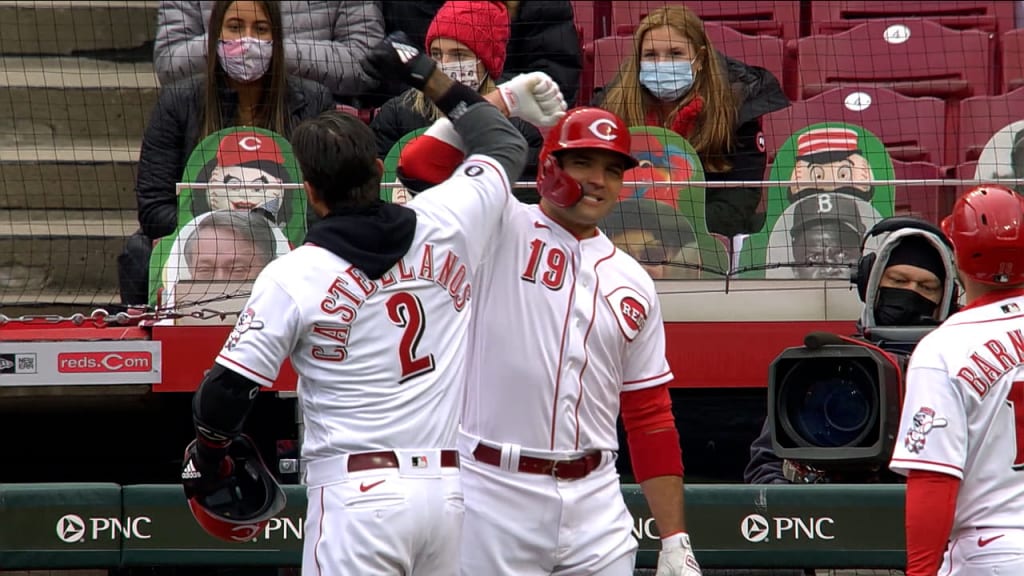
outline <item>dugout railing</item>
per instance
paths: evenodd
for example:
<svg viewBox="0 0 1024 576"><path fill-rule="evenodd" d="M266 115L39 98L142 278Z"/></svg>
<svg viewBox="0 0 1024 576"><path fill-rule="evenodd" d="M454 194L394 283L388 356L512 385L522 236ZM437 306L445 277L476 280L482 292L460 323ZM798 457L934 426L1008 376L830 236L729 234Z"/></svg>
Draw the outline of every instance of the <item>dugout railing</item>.
<svg viewBox="0 0 1024 576"><path fill-rule="evenodd" d="M249 543L224 543L206 534L192 518L179 485L120 485L104 484L0 484L0 570L118 568L166 566L290 567L300 565L306 496L304 486L285 486L289 506ZM854 568L903 569L905 563L903 518L904 488L900 485L822 485L695 485L686 487L686 514L699 561L706 568ZM634 534L640 544L637 568L655 567L660 543L639 485L623 485L623 493L634 518Z"/></svg>

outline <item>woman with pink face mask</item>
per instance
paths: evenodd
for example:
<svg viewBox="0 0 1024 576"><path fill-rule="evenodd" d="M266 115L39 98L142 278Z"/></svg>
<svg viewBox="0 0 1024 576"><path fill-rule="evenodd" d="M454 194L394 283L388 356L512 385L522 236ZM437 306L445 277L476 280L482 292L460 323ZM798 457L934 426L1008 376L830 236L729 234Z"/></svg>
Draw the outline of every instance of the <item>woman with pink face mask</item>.
<svg viewBox="0 0 1024 576"><path fill-rule="evenodd" d="M302 121L334 107L333 97L328 89L319 83L287 74L279 3L270 1L222 0L214 4L210 17L207 53L215 56L207 59L204 73L163 86L143 137L137 174L136 191L141 229L129 239L118 263L122 303L134 305L147 303L149 258L155 241L174 232L179 224L175 185L182 179L187 159L201 140L216 131L233 126L253 126L271 130L288 137L292 128Z"/></svg>
<svg viewBox="0 0 1024 576"><path fill-rule="evenodd" d="M427 31L425 41L426 52L438 63L439 69L453 79L484 95L493 92L504 68L510 34L509 14L503 3L480 0L459 1L449 0L438 10ZM410 132L427 127L443 115L440 110L418 90L411 89L385 102L374 117L370 125L375 132L379 158L384 159L396 142ZM532 181L535 177L537 159L543 140L537 128L518 118L510 118L512 123L526 139L529 147L527 165L520 179ZM538 197L534 191L514 190L515 194L523 201L536 203Z"/></svg>

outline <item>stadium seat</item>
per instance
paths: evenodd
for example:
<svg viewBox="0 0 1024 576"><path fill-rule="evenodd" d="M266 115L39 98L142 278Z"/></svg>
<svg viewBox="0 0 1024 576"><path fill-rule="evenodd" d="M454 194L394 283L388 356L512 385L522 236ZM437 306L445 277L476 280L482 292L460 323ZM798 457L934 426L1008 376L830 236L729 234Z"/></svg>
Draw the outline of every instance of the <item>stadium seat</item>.
<svg viewBox="0 0 1024 576"><path fill-rule="evenodd" d="M1024 28L1018 28L1003 35L1001 39L1002 87L1004 91L1008 92L1024 87Z"/></svg>
<svg viewBox="0 0 1024 576"><path fill-rule="evenodd" d="M856 83L866 83L890 88L908 96L934 96L951 100L991 93L992 65L990 34L977 30L956 31L931 21L919 19L869 20L846 31L835 34L809 36L798 40L797 51L800 97L809 98L838 85Z"/></svg>
<svg viewBox="0 0 1024 576"><path fill-rule="evenodd" d="M997 34L1013 26L1014 16L1014 3L1000 0L978 1L944 0L921 1L905 0L894 1L890 0L816 0L810 3L811 34L829 34L844 31L870 19L924 18L954 29L979 29Z"/></svg>
<svg viewBox="0 0 1024 576"><path fill-rule="evenodd" d="M776 77L781 85L784 80L784 42L781 38L767 35L759 35L755 36L742 33L731 27L718 23L705 23L705 30L712 44L719 52L753 66L757 66L767 69Z"/></svg>
<svg viewBox="0 0 1024 576"><path fill-rule="evenodd" d="M791 0L749 0L745 1L729 0L692 0L684 2L674 1L630 1L614 1L612 12L612 29L616 35L630 34L639 22L650 12L664 5L683 4L695 12L705 23L712 22L731 27L743 33L751 35L771 35L787 39L794 39L800 36L800 2Z"/></svg>
<svg viewBox="0 0 1024 576"><path fill-rule="evenodd" d="M1015 121L1024 120L1024 86L1009 93L993 96L979 96L966 99L960 103L959 126L957 133L957 151L956 162L977 160L988 142L996 132Z"/></svg>
<svg viewBox="0 0 1024 576"><path fill-rule="evenodd" d="M780 38L768 36L752 36L740 33L728 27L709 23L705 29L713 46L720 52L754 66L762 67L773 73L781 84L783 80L784 64L784 43ZM588 87L588 101L591 93L607 86L614 78L622 62L632 54L633 38L627 35L600 37L584 49L583 85Z"/></svg>
<svg viewBox="0 0 1024 576"><path fill-rule="evenodd" d="M950 187L939 185L895 186L895 214L912 215L939 225L942 218L950 212L954 201L953 191ZM937 180L944 178L944 170L936 164L925 162L902 162L893 160L894 173L895 179L922 179Z"/></svg>
<svg viewBox="0 0 1024 576"><path fill-rule="evenodd" d="M958 164L951 169L949 174L952 178L959 179L975 179L978 162L977 160ZM958 198L966 193L972 186L970 185L954 185L955 194L955 198Z"/></svg>
<svg viewBox="0 0 1024 576"><path fill-rule="evenodd" d="M771 113L763 118L763 126L769 158L773 158L778 149L790 135L803 127L822 122L845 122L863 127L880 139L893 159L905 162L928 162L939 164L943 162L944 126L944 104L942 100L930 97L911 98L890 90L873 86L856 85L832 89L807 100L793 102L790 107Z"/></svg>
<svg viewBox="0 0 1024 576"><path fill-rule="evenodd" d="M622 62L632 54L633 46L633 40L631 36L608 36L596 40L584 49L584 60L580 94L578 98L579 103L589 103L595 92L605 87L614 79Z"/></svg>
<svg viewBox="0 0 1024 576"><path fill-rule="evenodd" d="M597 38L607 35L607 30L603 34L599 24L595 10L595 0L571 0L574 15L574 19L580 39L581 46L585 46Z"/></svg>

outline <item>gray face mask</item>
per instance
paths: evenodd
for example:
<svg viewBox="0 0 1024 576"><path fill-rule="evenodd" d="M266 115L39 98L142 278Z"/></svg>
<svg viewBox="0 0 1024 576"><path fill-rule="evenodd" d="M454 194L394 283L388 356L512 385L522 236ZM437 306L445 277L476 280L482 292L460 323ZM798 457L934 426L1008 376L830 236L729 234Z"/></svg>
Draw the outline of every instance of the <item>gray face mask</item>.
<svg viewBox="0 0 1024 576"><path fill-rule="evenodd" d="M273 48L273 42L249 37L245 37L234 40L221 40L218 44L218 54L220 65L229 77L239 82L251 82L263 77L269 68L272 56Z"/></svg>

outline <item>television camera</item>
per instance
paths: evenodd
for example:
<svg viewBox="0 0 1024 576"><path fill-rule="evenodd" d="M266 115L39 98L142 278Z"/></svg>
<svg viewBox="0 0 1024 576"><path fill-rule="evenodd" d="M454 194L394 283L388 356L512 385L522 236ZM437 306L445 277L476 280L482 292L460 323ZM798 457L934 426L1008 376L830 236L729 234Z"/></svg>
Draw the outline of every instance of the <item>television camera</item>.
<svg viewBox="0 0 1024 576"><path fill-rule="evenodd" d="M822 332L807 334L803 346L785 349L770 365L768 385L768 414L773 450L790 467L796 467L802 482L898 482L900 477L888 472L887 465L898 437L905 369L914 346L936 326L915 326L911 327L873 327L857 338Z"/></svg>

